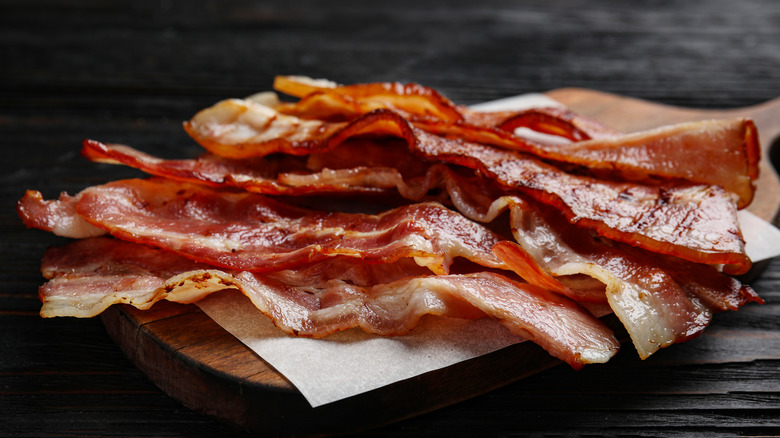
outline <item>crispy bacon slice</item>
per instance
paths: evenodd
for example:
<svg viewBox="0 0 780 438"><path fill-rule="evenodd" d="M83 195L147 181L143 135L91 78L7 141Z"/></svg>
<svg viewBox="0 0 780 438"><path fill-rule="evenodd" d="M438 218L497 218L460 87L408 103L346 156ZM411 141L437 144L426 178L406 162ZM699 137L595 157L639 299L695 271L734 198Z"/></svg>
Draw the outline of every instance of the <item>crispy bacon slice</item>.
<svg viewBox="0 0 780 438"><path fill-rule="evenodd" d="M574 113L562 107L547 107L533 108L517 111L484 112L453 104L434 90L417 84L402 85L393 83L365 84L350 86L316 87L293 82L289 77L278 77L276 82L282 85L282 89L295 88L294 92L302 98L297 102L264 101L263 103L284 114L306 119L316 119L331 122L345 122L378 109L390 109L402 115L420 127L444 125L451 125L453 130L493 128L509 132L522 128L575 141L621 134L596 121ZM308 94L302 90L309 90Z"/></svg>
<svg viewBox="0 0 780 438"><path fill-rule="evenodd" d="M492 247L503 238L488 229L437 203L423 203L400 207L377 215L321 212L288 205L266 197L245 192L233 193L162 179L126 180L88 188L64 201L76 203L75 211L88 222L122 239L163 247L200 261L231 269L253 271L277 270L339 255L358 258L367 263L389 263L404 258L413 258L419 264L438 274L446 274L454 258L463 257L488 268L502 268L504 264L491 254ZM21 213L32 210L28 205L40 202L37 194L30 192L21 202ZM57 217L42 221L23 216L25 223L32 226L57 223Z"/></svg>
<svg viewBox="0 0 780 438"><path fill-rule="evenodd" d="M78 241L64 247L49 250L44 258L43 271L50 280L40 289L44 316L94 316L114 303L127 303L143 309L162 299L185 303L194 302L211 293L227 289L237 289L243 293L282 330L295 335L321 337L336 331L359 327L367 332L388 335L403 334L414 328L423 315L475 318L487 315L499 321L513 332L537 343L553 355L580 369L584 364L605 362L616 353L619 345L609 328L572 301L535 286L516 282L499 275L485 272L465 275L407 276L384 283L373 283L365 278L366 265L349 259L339 259L341 275L355 265L356 271L349 276L353 281L329 278L330 267L316 264L300 272L295 270L263 274L210 269L184 258L140 245L107 238L95 238ZM379 278L393 278L382 273Z"/></svg>
<svg viewBox="0 0 780 438"><path fill-rule="evenodd" d="M758 163L760 152L755 124L751 119L730 119L726 120L710 120L673 125L638 133L599 138L571 143L538 144L499 129L479 128L465 125L441 123L434 121L414 124L427 131L440 135L456 136L469 141L527 152L544 159L587 168L589 173L597 173L612 178L651 183L666 180L679 180L705 184L718 185L737 196L739 209L745 207L752 201L755 190L754 180L758 177Z"/></svg>
<svg viewBox="0 0 780 438"><path fill-rule="evenodd" d="M434 89L414 83L406 84L395 82L386 82L346 85L337 85L331 82L315 81L297 76L276 76L274 83L274 89L280 92L304 99L304 103L296 108L292 106L284 106L287 110L302 114L311 113L313 107L322 108L326 106L342 109L355 114L362 114L378 108L392 109L412 116L450 121L460 121L464 118L457 106L444 96Z"/></svg>
<svg viewBox="0 0 780 438"><path fill-rule="evenodd" d="M346 145L327 154L313 154L305 164L286 157L275 156L246 159L230 159L209 154L193 159L168 160L152 156L125 145L105 144L92 140L84 140L82 155L96 162L127 165L153 175L180 181L207 185L213 187L231 187L262 194L295 196L327 193L336 194L389 194L388 189L394 189L408 200L419 201L429 198L428 194L431 190L447 186L454 177L452 169L440 164L414 166L421 161L411 156L405 147L397 153L380 153L375 151L391 151L389 147L371 147L372 144ZM357 163L369 164L355 167L333 168L324 166L343 166ZM388 167L393 159L401 160L399 168ZM474 184L480 185L479 177L470 177Z"/></svg>

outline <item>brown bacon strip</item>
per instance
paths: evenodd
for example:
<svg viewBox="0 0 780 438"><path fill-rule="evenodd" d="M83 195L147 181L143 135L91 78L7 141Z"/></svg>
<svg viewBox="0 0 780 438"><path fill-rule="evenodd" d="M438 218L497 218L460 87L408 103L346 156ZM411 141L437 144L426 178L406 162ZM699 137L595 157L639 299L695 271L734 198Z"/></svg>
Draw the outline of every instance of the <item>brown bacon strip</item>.
<svg viewBox="0 0 780 438"><path fill-rule="evenodd" d="M306 170L305 165L294 157L279 156L238 159L225 158L210 154L193 159L166 160L142 152L128 146L115 144L105 144L88 139L83 142L82 155L93 161L114 164L122 164L142 170L149 174L186 182L203 184L213 187L234 187L256 193L295 196L316 193L378 193L388 186L367 184L346 184L333 178L322 178L310 184L289 185L284 182L284 174L293 178Z"/></svg>
<svg viewBox="0 0 780 438"><path fill-rule="evenodd" d="M66 201L76 202L77 213L87 221L119 238L166 248L193 259L236 270L259 271L278 270L335 256L357 257L368 263L387 263L410 257L435 273L446 274L454 257L462 257L486 267L500 268L504 265L489 252L501 237L455 212L435 203L422 203L397 208L378 215L320 212L292 206L247 192L233 193L162 179L118 181L89 188ZM21 205L35 204L40 197L29 191ZM28 226L40 225L41 221L22 216ZM20 209L22 214L31 208Z"/></svg>
<svg viewBox="0 0 780 438"><path fill-rule="evenodd" d="M544 159L587 168L589 173L598 173L612 178L651 183L667 180L675 181L680 180L703 184L718 185L737 196L739 209L745 207L752 201L755 190L754 180L758 177L758 163L760 151L755 123L746 119L710 120L669 126L638 133L600 138L565 144L541 144L528 141L503 130L432 121L414 124L426 131L440 135L457 136L465 140L529 153Z"/></svg>
<svg viewBox="0 0 780 438"><path fill-rule="evenodd" d="M259 157L247 159L230 159L209 154L193 159L168 160L155 157L125 145L105 144L92 140L84 140L81 155L97 162L127 165L156 176L214 187L235 187L254 193L295 196L327 193L342 194L380 194L394 188L407 200L422 201L430 191L450 184L453 172L447 167L441 164L414 166L421 161L408 154L407 147L402 148L404 153L382 154L374 160L370 155L376 150L390 151L388 147L371 148L371 144L346 145L321 156L313 154L305 165L291 157ZM330 168L325 166L351 165L353 161L381 167L362 166L343 168ZM386 167L392 159L401 160L400 168ZM481 185L479 178L471 177L474 184ZM318 172L311 171L310 167L317 168Z"/></svg>
<svg viewBox="0 0 780 438"><path fill-rule="evenodd" d="M606 362L617 351L619 344L606 326L572 301L531 285L518 283L496 274L486 273L438 276L415 276L395 279L386 283L373 283L365 277L366 265L341 258L341 276L355 266L357 271L345 276L353 280L328 278L329 267L316 264L302 271L285 271L267 274L257 274L209 269L184 258L140 245L104 238L80 240L64 247L49 250L44 258L43 271L50 280L41 289L44 316L93 316L113 303L127 303L143 309L162 299L186 303L194 302L211 293L226 289L239 289L281 329L294 335L321 337L339 330L359 327L365 331L385 335L403 334L414 328L421 317L426 314L454 317L476 318L487 315L498 320L513 332L537 343L553 355L578 368L588 363ZM391 279L393 275L379 273L379 279Z"/></svg>
<svg viewBox="0 0 780 438"><path fill-rule="evenodd" d="M617 178L646 182L685 180L696 183L719 185L738 196L740 208L750 204L755 190L753 182L757 177L760 152L755 124L750 120L742 119L705 121L676 125L633 134L605 136L563 145L537 143L515 135L499 127L483 126L432 119L407 120L397 113L384 109L379 109L346 122L333 123L317 120L305 120L279 113L266 106L251 101L231 99L219 103L198 113L183 125L190 135L212 153L229 158L246 158L280 152L297 155L329 151L338 146L347 139L363 135L396 136L415 141L409 132L411 125L438 135L455 136L468 141L529 153L540 158L585 168ZM569 135L590 138L586 133L563 130ZM514 122L510 121L500 126L514 127Z"/></svg>
<svg viewBox="0 0 780 438"><path fill-rule="evenodd" d="M276 76L274 83L274 89L280 92L304 99L304 103L296 108L289 106L282 106L289 111L294 111L299 114L311 113L314 107L321 108L326 105L332 108L351 109L353 113L362 114L378 108L391 109L418 117L452 121L463 121L463 116L457 106L434 89L414 83L406 84L395 82L388 82L345 85L340 85L291 76Z"/></svg>

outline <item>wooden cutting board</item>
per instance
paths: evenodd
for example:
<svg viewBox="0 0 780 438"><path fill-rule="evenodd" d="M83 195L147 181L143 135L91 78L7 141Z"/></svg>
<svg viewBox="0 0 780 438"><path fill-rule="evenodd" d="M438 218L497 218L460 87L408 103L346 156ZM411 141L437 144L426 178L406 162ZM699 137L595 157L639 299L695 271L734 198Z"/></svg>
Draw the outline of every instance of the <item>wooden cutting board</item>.
<svg viewBox="0 0 780 438"><path fill-rule="evenodd" d="M193 410L215 417L239 428L270 435L320 435L363 430L424 413L486 392L556 365L558 361L532 343L526 342L483 356L353 397L312 409L306 400L282 375L209 318L197 306L160 302L150 310L140 311L128 305L114 306L100 315L108 333L131 360L161 389ZM589 90L571 88L555 90L546 94L577 112L594 118L618 130L631 132L679 122L724 117L752 117L757 124L764 152L756 197L749 210L765 220L774 220L780 206L780 181L770 162L771 146L780 136L780 98L754 107L719 111L676 108ZM621 337L626 335L616 318L609 316L606 321Z"/></svg>

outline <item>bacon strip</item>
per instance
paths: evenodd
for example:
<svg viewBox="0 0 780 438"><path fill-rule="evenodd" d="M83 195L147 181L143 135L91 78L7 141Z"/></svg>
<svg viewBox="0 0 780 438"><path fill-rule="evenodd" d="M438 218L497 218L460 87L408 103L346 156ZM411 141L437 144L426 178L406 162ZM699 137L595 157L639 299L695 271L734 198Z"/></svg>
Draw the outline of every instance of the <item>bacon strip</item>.
<svg viewBox="0 0 780 438"><path fill-rule="evenodd" d="M295 196L317 194L389 194L389 189L394 189L406 199L416 201L427 199L427 195L431 190L445 187L454 176L452 169L440 164L425 165L421 175L417 175L418 169L412 169L419 160L415 160L404 147L405 153L378 157L376 162L366 155L374 151L365 145L353 148L345 146L323 156L313 155L306 165L278 156L249 159L229 159L209 154L193 159L168 160L155 157L125 145L105 144L92 140L84 140L82 155L96 162L127 165L153 175L184 182L202 184L214 187L231 187L262 194ZM349 168L330 168L321 166L334 165L349 165L356 155L361 156L360 162L371 164L388 165L391 159L403 160L402 168L361 166ZM478 185L482 185L480 178L472 176L469 180ZM309 171L310 167L321 168L319 172ZM406 178L403 173L413 175Z"/></svg>
<svg viewBox="0 0 780 438"><path fill-rule="evenodd" d="M321 212L295 207L247 192L233 193L161 179L119 181L86 189L68 201L75 202L79 215L89 222L119 238L170 249L193 259L236 270L259 271L277 270L339 255L359 258L368 263L387 263L410 257L436 274L446 274L454 257L463 257L488 268L502 268L504 264L492 255L491 248L503 238L439 204L423 203L401 207L377 215ZM28 195L20 202L24 205L37 202L40 196ZM42 222L22 216L26 224L37 227Z"/></svg>
<svg viewBox="0 0 780 438"><path fill-rule="evenodd" d="M17 213L23 221L27 227L39 229L51 232L59 236L77 238L83 238L99 236L105 234L105 230L98 228L86 221L77 213L76 209L78 198L62 192L58 200L45 200L40 192L31 190L26 190L24 197L17 202Z"/></svg>
<svg viewBox="0 0 780 438"><path fill-rule="evenodd" d="M332 150L347 139L363 135L386 135L406 138L412 147L420 134L419 130L409 133L411 125L438 135L456 136L467 141L525 152L544 159L586 168L612 177L647 182L662 180L683 180L695 183L719 185L738 197L740 209L749 204L754 195L760 152L755 124L748 119L712 120L676 125L638 133L593 139L566 144L543 144L530 141L499 128L487 127L429 119L410 122L397 113L384 109L379 109L346 122L333 123L317 120L305 120L279 113L266 106L251 101L231 99L219 103L200 112L184 124L188 133L211 153L230 158L244 158L279 153L302 155Z"/></svg>
<svg viewBox="0 0 780 438"><path fill-rule="evenodd" d="M334 178L322 178L309 184L297 184L293 185L285 183L284 176L288 175L294 180L305 168L305 164L295 160L295 157L265 157L238 159L225 158L210 154L193 159L167 160L150 155L125 145L113 144L105 144L88 139L83 142L82 155L91 160L104 163L122 164L142 170L150 174L180 181L203 184L213 187L235 187L255 193L296 196L315 193L380 193L383 188L392 187L381 184L347 184Z"/></svg>
<svg viewBox="0 0 780 438"><path fill-rule="evenodd" d="M331 112L335 108L343 109L348 108L354 113L363 114L379 108L392 109L412 116L450 121L460 121L464 118L457 106L434 89L417 84L403 84L396 82L390 82L343 85L309 80L300 77L286 76L276 76L274 83L274 89L283 93L304 99L304 104L296 106L283 106L289 111L293 111L299 114L312 113L312 108L317 107L316 112L325 106L330 106Z"/></svg>
<svg viewBox="0 0 780 438"><path fill-rule="evenodd" d="M80 240L62 248L51 249L44 258L44 272L50 280L41 289L44 316L93 316L112 304L127 303L143 309L162 299L185 303L194 302L211 293L226 289L237 289L243 293L282 330L295 335L321 337L339 330L359 327L367 332L388 335L403 334L414 328L421 317L426 314L455 317L477 318L486 314L502 323L513 332L537 343L553 355L580 369L584 364L605 362L616 353L619 344L606 326L572 301L528 284L518 283L496 274L482 273L466 275L422 276L402 278L388 283L364 284L331 279L321 275L302 275L295 271L262 274L205 269L189 260L136 244L104 238ZM316 265L308 270L322 271Z"/></svg>
<svg viewBox="0 0 780 438"><path fill-rule="evenodd" d="M681 180L703 184L719 185L739 198L738 207L743 208L752 201L755 190L754 180L758 177L758 163L760 152L755 124L752 120L742 119L710 120L669 126L638 133L587 140L564 144L537 144L501 130L435 122L414 123L426 131L440 135L457 136L465 140L530 153L544 159L587 168L589 173L596 173L609 177L649 183L654 183L659 180Z"/></svg>

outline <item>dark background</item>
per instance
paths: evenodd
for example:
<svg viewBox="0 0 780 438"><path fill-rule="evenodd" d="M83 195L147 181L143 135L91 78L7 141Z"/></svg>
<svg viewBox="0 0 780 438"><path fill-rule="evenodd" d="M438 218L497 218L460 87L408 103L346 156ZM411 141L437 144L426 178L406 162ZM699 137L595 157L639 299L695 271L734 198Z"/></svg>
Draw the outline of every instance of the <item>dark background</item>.
<svg viewBox="0 0 780 438"><path fill-rule="evenodd" d="M728 1L450 1L326 2L304 1L22 1L0 0L0 140L4 159L0 160L0 276L0 436L224 436L233 433L229 427L193 412L161 392L130 364L108 337L99 320L43 319L38 316L39 259L46 247L64 241L46 233L25 229L14 213L15 203L27 187L40 190L48 197L136 173L127 169L89 163L78 155L84 137L129 144L165 157L193 156L200 151L181 129L181 121L216 101L269 89L276 74L301 74L340 82L413 81L436 88L458 103L468 104L524 93L573 86L591 88L675 105L710 108L731 108L755 104L780 96L780 1ZM530 434L711 436L780 435L780 261L773 261L752 285L768 302L763 306L751 305L735 313L717 315L706 336L661 352L641 362L629 345L610 364L577 371L559 367L465 402L373 431L371 436L519 436Z"/></svg>

